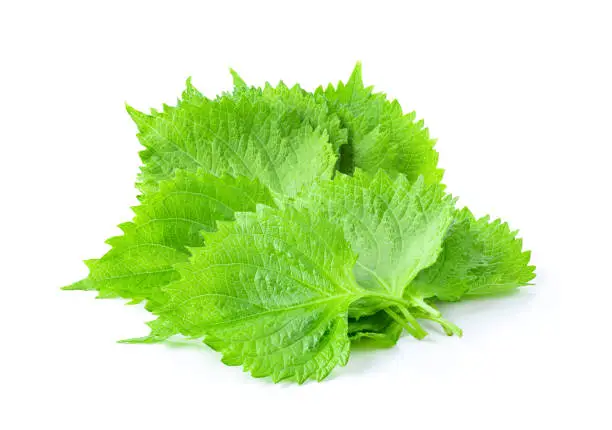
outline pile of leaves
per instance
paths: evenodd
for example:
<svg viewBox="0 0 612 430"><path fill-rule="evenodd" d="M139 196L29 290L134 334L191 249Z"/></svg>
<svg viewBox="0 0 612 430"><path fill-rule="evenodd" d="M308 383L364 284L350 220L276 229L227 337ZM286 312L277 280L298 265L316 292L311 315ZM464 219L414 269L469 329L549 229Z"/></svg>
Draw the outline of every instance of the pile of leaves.
<svg viewBox="0 0 612 430"><path fill-rule="evenodd" d="M132 221L119 225L124 234L106 241L112 248L100 259L86 261L88 277L64 289L97 291L100 298L124 298L133 303L145 302L146 309L156 316L147 337L123 341L141 343L161 342L175 335L201 340L222 354L225 365L240 365L255 377L271 377L274 382L286 379L301 383L309 379L323 380L335 366L347 364L352 343L366 340L381 348L395 345L403 331L420 340L428 334L420 322L431 320L449 335L461 335L461 329L443 317L435 304L504 292L528 284L534 277L534 267L529 265L530 254L506 223L486 217L478 219L466 208L458 209L454 198L446 193L432 137L414 112L405 115L399 104L362 83L361 67L358 63L348 81L309 92L296 85L250 87L233 71L234 89L213 99L203 96L189 81L177 105L145 113L127 107L140 132L142 168L137 181L140 202Z"/></svg>

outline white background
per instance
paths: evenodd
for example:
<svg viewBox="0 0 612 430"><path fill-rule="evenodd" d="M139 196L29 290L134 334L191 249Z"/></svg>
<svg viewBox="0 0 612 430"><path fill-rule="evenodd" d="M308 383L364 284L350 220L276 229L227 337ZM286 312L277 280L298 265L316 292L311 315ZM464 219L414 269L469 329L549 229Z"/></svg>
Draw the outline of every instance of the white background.
<svg viewBox="0 0 612 430"><path fill-rule="evenodd" d="M612 14L605 1L419 2L327 2L147 1L12 1L0 5L0 254L1 282L0 429L49 429L344 428L506 429L558 428L563 424L586 429L610 429L610 299L611 281L610 186L612 131ZM114 225L130 219L136 193L133 185L139 164L136 131L124 109L125 100L140 110L175 102L188 75L209 96L231 87L230 65L252 84L283 80L311 89L320 84L347 78L356 60L362 60L365 80L423 118L436 138L449 190L479 215L499 216L520 230L538 268L537 285L513 296L444 306L445 315L464 329L463 339L449 338L435 332L424 342L404 337L394 349L356 353L326 381L299 386L252 379L238 368L222 366L218 354L202 346L120 345L114 341L145 334L149 315L139 307L125 307L121 301L95 300L93 294L58 290L88 273L80 260L99 257L108 249L103 240L120 232Z"/></svg>

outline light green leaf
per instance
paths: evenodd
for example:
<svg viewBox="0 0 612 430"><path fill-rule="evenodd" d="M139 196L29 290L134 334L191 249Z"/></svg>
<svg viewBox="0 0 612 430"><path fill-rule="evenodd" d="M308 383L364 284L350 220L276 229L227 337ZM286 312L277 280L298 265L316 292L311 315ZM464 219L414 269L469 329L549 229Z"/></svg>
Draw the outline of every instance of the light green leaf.
<svg viewBox="0 0 612 430"><path fill-rule="evenodd" d="M122 224L123 235L109 239L107 243L113 248L100 259L86 261L91 273L87 278L65 289L98 290L101 297L124 297L135 301L160 299L156 295L160 287L178 278L178 274L173 265L187 260L189 255L188 247L202 246L204 242L201 232L215 230L217 220L233 220L234 212L254 210L257 203L274 204L266 187L250 179L225 176L220 178L200 172L196 173L177 171L174 179L161 182L158 191L144 196L141 205L133 208L136 215L133 222Z"/></svg>
<svg viewBox="0 0 612 430"><path fill-rule="evenodd" d="M385 311L379 311L372 315L363 317L358 319L353 318L349 318L348 325L348 330L349 338L354 342L361 342L365 341L369 345L384 347L390 347L396 344L403 330L402 326L394 321Z"/></svg>
<svg viewBox="0 0 612 430"><path fill-rule="evenodd" d="M355 167L373 174L384 168L390 175L403 174L411 181L415 181L421 174L427 183L439 183L444 172L437 168L438 154L434 149L435 141L430 138L428 129L424 127L423 121L417 121L415 112L404 114L398 101L388 101L384 93L373 93L373 87L365 87L362 78L361 64L358 62L346 85L341 82L335 87L330 84L327 88L319 88L314 92L318 100L325 100L331 112L339 116L343 125L349 129L349 144L341 150L340 171L350 175Z"/></svg>
<svg viewBox="0 0 612 430"><path fill-rule="evenodd" d="M421 178L412 185L402 174L393 180L381 170L373 178L358 170L353 177L340 174L332 181L320 181L302 193L296 201L313 211L322 212L333 222L342 226L348 241L359 256L355 269L356 279L362 287L400 297L405 288L419 272L435 262L440 251L443 240L453 218L454 199L444 193L443 188L437 185L427 186Z"/></svg>
<svg viewBox="0 0 612 430"><path fill-rule="evenodd" d="M288 196L295 194L302 186L317 178L327 178L332 177L337 158L329 142L327 132L323 129L314 127L289 108L278 104L272 104L263 99L255 100L247 96L225 97L215 100L206 99L188 82L187 89L176 107L165 106L162 112L153 111L149 116L128 106L128 111L138 126L140 141L147 149L140 154L144 163L140 177L140 187L145 193L155 190L159 181L170 178L176 169L199 170L218 176L225 174L258 179L275 193Z"/></svg>
<svg viewBox="0 0 612 430"><path fill-rule="evenodd" d="M530 253L522 251L522 240L516 238L517 231L511 231L508 225L498 220L490 221L488 216L477 220L467 208L457 212L456 220L445 243L443 251L435 264L420 273L411 287L412 293L427 297L435 297L447 301L456 301L465 296L489 295L507 291L526 285L535 277L535 267L529 265Z"/></svg>
<svg viewBox="0 0 612 430"><path fill-rule="evenodd" d="M235 71L231 69L235 87L233 93L225 93L218 100L224 97L247 98L254 103L263 100L273 106L285 116L297 116L301 122L305 122L316 128L327 131L333 150L337 154L342 146L347 144L348 130L343 127L338 116L330 111L329 107L325 100L316 97L311 93L304 90L297 84L291 87L286 86L282 81L275 87L267 82L263 88L249 87Z"/></svg>
<svg viewBox="0 0 612 430"><path fill-rule="evenodd" d="M454 199L445 194L441 185L426 185L421 177L412 185L403 175L399 175L393 180L384 171L380 171L373 177L358 170L353 177L340 174L332 181L319 181L296 198L296 203L322 215L343 228L345 236L352 248L359 256L354 270L356 279L360 286L374 293L379 298L367 297L351 305L350 316L358 318L369 315L386 307L389 300L395 300L401 313L397 315L391 310L390 316L402 316L413 325L414 330L406 329L417 337L422 337L427 333L411 318L411 307L439 319L440 314L418 296L410 297L405 294L406 288L420 272L435 262L441 250L444 238L453 219L454 209Z"/></svg>
<svg viewBox="0 0 612 430"><path fill-rule="evenodd" d="M177 326L182 334L191 337L205 336L206 343L223 354L223 362L229 365L241 365L255 377L271 376L275 382L286 378L300 382L309 379L322 380L336 365L343 365L348 361L350 343L347 334L347 316L349 304L366 293L356 285L352 270L356 258L344 238L341 230L323 218L288 208L284 212L259 205L257 213L238 213L233 223L220 223L218 232L206 234L206 247L194 249L190 263L177 265L182 279L163 288L170 299L167 307L159 311L160 319L170 321Z"/></svg>
<svg viewBox="0 0 612 430"><path fill-rule="evenodd" d="M296 85L251 87L233 70L234 89L214 99L205 98L189 81L177 105L147 114L126 107L139 128L143 163L138 185L142 193L134 221L120 225L124 235L107 240L112 249L99 260L87 260L88 277L64 289L97 291L100 298L123 297L134 303L146 301L146 309L157 316L147 337L125 341L132 343L160 342L176 334L201 340L222 353L226 365L241 365L255 377L271 376L274 381L324 379L336 366L348 363L350 343L365 340L378 346L394 346L404 329L419 340L427 334L418 320L438 322L447 334L462 334L459 328L444 319L434 305L437 300L451 301L508 291L529 283L535 275L517 233L499 220L477 219L466 209L457 212L454 199L444 193L434 140L414 112L405 115L398 103L364 85L359 62L347 82L309 92Z"/></svg>

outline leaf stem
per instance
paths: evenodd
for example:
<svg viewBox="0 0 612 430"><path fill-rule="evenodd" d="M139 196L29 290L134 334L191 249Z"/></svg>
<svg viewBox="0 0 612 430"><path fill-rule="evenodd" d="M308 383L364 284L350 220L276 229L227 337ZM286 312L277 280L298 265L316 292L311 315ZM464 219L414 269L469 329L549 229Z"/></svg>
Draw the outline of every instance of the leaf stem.
<svg viewBox="0 0 612 430"><path fill-rule="evenodd" d="M421 337L414 336L418 338L416 339L421 339L423 338L428 334L422 327L418 322L416 318L411 314L407 308L403 307L399 307L400 310L407 322L413 327L414 327L417 332Z"/></svg>
<svg viewBox="0 0 612 430"><path fill-rule="evenodd" d="M397 323L405 329L406 331L419 340L424 338L427 334L421 326L417 322L417 327L413 327L401 318L396 312L389 308L385 308L385 312Z"/></svg>
<svg viewBox="0 0 612 430"><path fill-rule="evenodd" d="M427 303L425 301L422 297L418 297L414 296L416 297L411 297L411 301L415 303L419 307L424 310L430 315L437 318L441 317L441 315L440 311L436 309Z"/></svg>
<svg viewBox="0 0 612 430"><path fill-rule="evenodd" d="M462 330L457 326L451 322L443 318L439 310L429 304L421 297L416 296L406 299L382 293L361 289L365 292L361 297L376 297L395 304L400 310L402 317L394 311L388 308L384 309L387 314L417 339L422 339L428 334L418 323L417 319L424 319L433 321L438 323L449 336L453 335L462 336ZM414 308L412 314L409 308Z"/></svg>
<svg viewBox="0 0 612 430"><path fill-rule="evenodd" d="M449 336L455 335L462 338L462 329L457 326L453 323L441 317L436 317L429 315L421 314L417 314L417 318L429 320L436 322L442 327L445 333Z"/></svg>
<svg viewBox="0 0 612 430"><path fill-rule="evenodd" d="M426 314L435 317L441 317L441 313L436 309L430 305L425 302L422 298L418 297L410 298L409 300L382 293L375 292L367 290L365 296L377 297L387 301L392 302L399 306L406 308L415 307Z"/></svg>

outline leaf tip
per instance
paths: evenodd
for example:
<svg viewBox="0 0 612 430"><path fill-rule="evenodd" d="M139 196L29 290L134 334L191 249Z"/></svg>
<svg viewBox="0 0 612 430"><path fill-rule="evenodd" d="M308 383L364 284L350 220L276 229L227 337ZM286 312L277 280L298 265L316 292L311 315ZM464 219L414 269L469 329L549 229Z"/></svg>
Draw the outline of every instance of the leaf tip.
<svg viewBox="0 0 612 430"><path fill-rule="evenodd" d="M230 67L229 69L230 73L232 76L233 80L233 84L235 88L245 88L248 86L245 82L234 69Z"/></svg>
<svg viewBox="0 0 612 430"><path fill-rule="evenodd" d="M91 280L88 278L86 278L79 281L66 286L61 287L60 289L66 291L89 291L94 290Z"/></svg>
<svg viewBox="0 0 612 430"><path fill-rule="evenodd" d="M349 79L349 82L358 83L362 84L363 83L362 78L362 65L361 61L357 61L351 75Z"/></svg>

